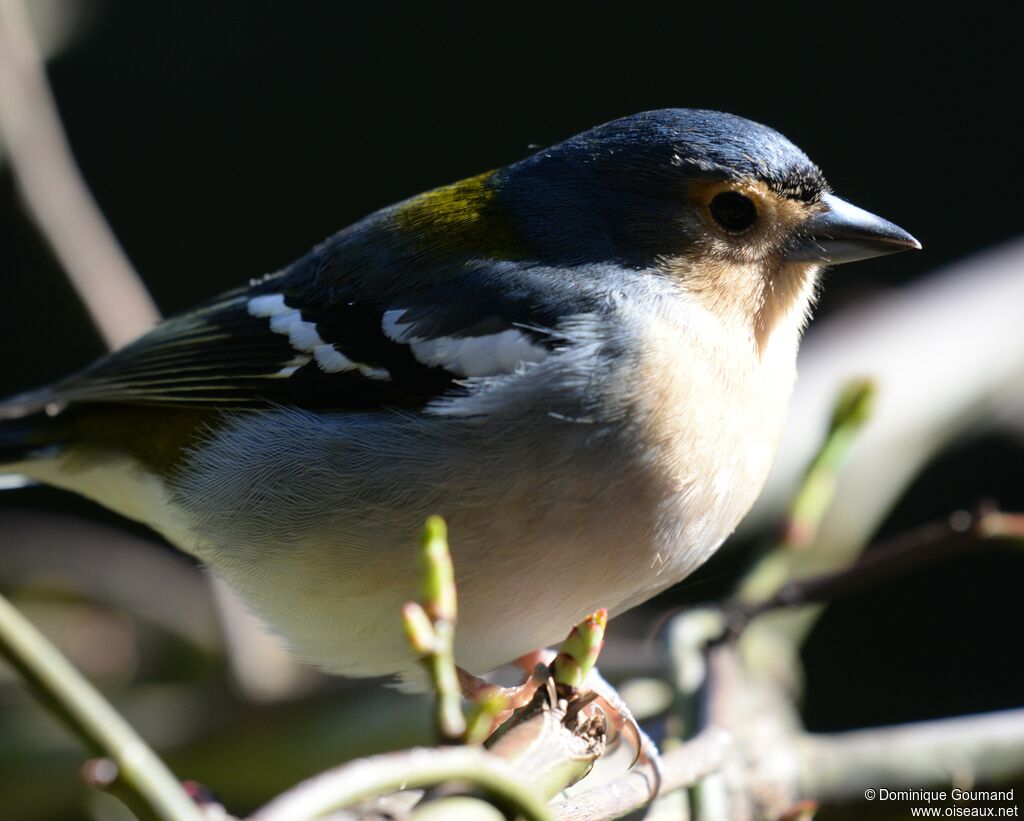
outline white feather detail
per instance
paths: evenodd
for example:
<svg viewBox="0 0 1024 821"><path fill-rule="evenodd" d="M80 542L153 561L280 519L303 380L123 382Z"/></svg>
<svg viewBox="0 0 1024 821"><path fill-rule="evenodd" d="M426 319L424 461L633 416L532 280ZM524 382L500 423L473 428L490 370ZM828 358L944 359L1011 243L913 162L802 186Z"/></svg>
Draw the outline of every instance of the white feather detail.
<svg viewBox="0 0 1024 821"><path fill-rule="evenodd" d="M379 381L391 380L391 374L387 369L374 367L362 364L356 363L356 366L360 373L368 378Z"/></svg>
<svg viewBox="0 0 1024 821"><path fill-rule="evenodd" d="M429 367L441 367L461 377L483 377L514 373L522 364L542 362L548 355L548 350L534 342L519 329L507 329L495 334L465 337L439 337L431 339L414 336L410 333L411 324L399 321L406 309L393 309L385 312L381 320L381 328L386 337L401 344L408 344L415 358ZM249 300L249 313L269 317L272 332L288 335L290 343L296 350L312 353L321 370L328 374L356 370L371 379L384 380L391 378L387 370L354 362L321 338L314 323L302 320L300 311L284 306L283 295L270 295Z"/></svg>
<svg viewBox="0 0 1024 821"><path fill-rule="evenodd" d="M288 331L289 342L295 349L305 352L314 352L317 347L323 345L324 341L317 332L315 323L301 320L292 321Z"/></svg>
<svg viewBox="0 0 1024 821"><path fill-rule="evenodd" d="M301 320L301 312L295 309L288 309L284 312L273 315L270 320L270 328L272 332L286 335L289 334L292 324Z"/></svg>
<svg viewBox="0 0 1024 821"><path fill-rule="evenodd" d="M356 364L343 354L335 349L333 345L329 344L319 344L313 350L314 358L321 370L327 373L334 373L353 370L356 369Z"/></svg>
<svg viewBox="0 0 1024 821"><path fill-rule="evenodd" d="M316 328L316 324L302 319L301 311L285 305L283 294L274 294L251 298L247 304L247 309L251 316L269 318L271 332L287 335L293 348L303 353L288 362L273 375L287 378L313 359L324 373L336 373L356 370L368 378L376 380L388 380L392 377L388 370L354 362L322 339ZM389 311L390 317L385 315L385 334L389 327L398 328L397 317L402 311Z"/></svg>
<svg viewBox="0 0 1024 821"><path fill-rule="evenodd" d="M399 322L399 317L405 313L405 309L393 309L385 312L382 317L381 323L383 332L390 340L400 343L407 343L410 339L408 331L409 323L405 323Z"/></svg>
<svg viewBox="0 0 1024 821"><path fill-rule="evenodd" d="M273 375L277 377L289 377L299 369L307 364L311 361L311 356L304 354L300 354L290 360L278 371Z"/></svg>
<svg viewBox="0 0 1024 821"><path fill-rule="evenodd" d="M548 349L534 343L527 335L517 329L508 329L498 333L471 337L441 337L430 339L414 336L410 332L410 323L401 322L399 318L405 313L405 309L391 309L383 314L381 324L384 334L393 341L409 345L414 357L423 364L433 367L441 367L463 377L480 377L514 373L521 364L541 362L548 356Z"/></svg>
<svg viewBox="0 0 1024 821"><path fill-rule="evenodd" d="M283 294L271 294L254 297L248 301L247 306L248 313L254 317L271 317L284 312L290 310L285 304Z"/></svg>
<svg viewBox="0 0 1024 821"><path fill-rule="evenodd" d="M525 334L515 329L508 329L495 336L495 354L499 369L512 373L523 363L538 363L546 359L549 354L548 349L536 344Z"/></svg>
<svg viewBox="0 0 1024 821"><path fill-rule="evenodd" d="M433 367L442 367L460 376L473 377L493 376L514 373L522 363L536 363L544 360L548 354L547 349L533 343L526 335L515 329L509 329L499 333L473 337L442 337L428 340L410 339L408 343L415 358L423 364Z"/></svg>
<svg viewBox="0 0 1024 821"><path fill-rule="evenodd" d="M320 344L313 351L314 358L321 370L327 373L336 373L356 370L368 378L376 380L387 380L391 378L390 372L382 368L378 368L355 362L350 359L342 353L336 350L332 344Z"/></svg>
<svg viewBox="0 0 1024 821"><path fill-rule="evenodd" d="M522 362L539 362L548 357L548 349L536 344L520 331L512 327L497 334L488 334L478 337L438 337L434 339L413 336L410 332L411 323L399 321L399 317L407 311L403 308L395 308L384 312L381 318L381 329L390 341L408 345L417 359L432 368L441 368L463 377L490 377L514 373Z"/></svg>
<svg viewBox="0 0 1024 821"><path fill-rule="evenodd" d="M477 377L488 376L505 371L498 356L500 338L502 334L475 337L470 337L460 340L458 353L457 372L466 377Z"/></svg>

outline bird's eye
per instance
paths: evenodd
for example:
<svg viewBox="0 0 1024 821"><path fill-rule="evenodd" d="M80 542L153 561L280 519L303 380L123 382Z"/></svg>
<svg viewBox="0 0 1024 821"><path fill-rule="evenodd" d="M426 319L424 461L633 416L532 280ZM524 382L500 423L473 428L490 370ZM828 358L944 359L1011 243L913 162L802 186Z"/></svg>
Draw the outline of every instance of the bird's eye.
<svg viewBox="0 0 1024 821"><path fill-rule="evenodd" d="M735 191L727 191L718 194L712 199L708 206L711 215L722 228L731 233L738 234L745 232L753 226L757 219L757 208L751 199Z"/></svg>

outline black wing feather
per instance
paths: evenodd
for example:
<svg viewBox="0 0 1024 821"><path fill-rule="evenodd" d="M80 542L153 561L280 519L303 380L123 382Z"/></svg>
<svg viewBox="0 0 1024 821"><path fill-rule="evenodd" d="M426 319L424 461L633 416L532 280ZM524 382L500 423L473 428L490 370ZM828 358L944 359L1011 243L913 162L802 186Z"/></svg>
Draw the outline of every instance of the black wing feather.
<svg viewBox="0 0 1024 821"><path fill-rule="evenodd" d="M392 295L390 304L360 299L354 288L323 288L305 271L292 271L253 283L249 288L233 291L188 313L165 322L146 335L55 387L55 393L64 403L112 403L222 408L291 405L314 409L370 409L380 407L417 408L446 393L465 390L459 374L418 361L409 345L387 337L382 324L386 310L404 309L403 321L415 327L417 338L482 336L513 328L552 348L555 341L542 327L550 317L535 309L539 301L523 289L515 293L482 294L476 281L462 269L467 288L452 281L410 296ZM307 351L298 350L285 334L271 330L271 317L251 315L248 304L255 296L283 295L286 307L299 311L302 320L313 324L320 339L360 368L330 373Z"/></svg>

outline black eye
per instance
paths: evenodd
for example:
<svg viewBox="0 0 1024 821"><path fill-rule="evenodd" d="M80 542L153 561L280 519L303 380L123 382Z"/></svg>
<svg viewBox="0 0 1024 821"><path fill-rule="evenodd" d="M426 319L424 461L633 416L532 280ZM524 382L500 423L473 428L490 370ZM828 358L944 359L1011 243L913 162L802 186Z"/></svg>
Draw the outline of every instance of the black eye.
<svg viewBox="0 0 1024 821"><path fill-rule="evenodd" d="M712 216L719 225L730 233L743 233L755 224L757 217L757 210L751 199L735 191L727 191L716 195L711 201L708 207Z"/></svg>

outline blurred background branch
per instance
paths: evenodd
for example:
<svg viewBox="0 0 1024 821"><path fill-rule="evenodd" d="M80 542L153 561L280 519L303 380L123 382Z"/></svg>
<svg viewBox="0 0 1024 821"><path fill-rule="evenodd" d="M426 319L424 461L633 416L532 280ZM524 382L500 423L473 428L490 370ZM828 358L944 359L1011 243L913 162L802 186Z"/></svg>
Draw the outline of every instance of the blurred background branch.
<svg viewBox="0 0 1024 821"><path fill-rule="evenodd" d="M155 324L159 314L144 285L135 272L93 200L73 158L46 77L45 69L23 0L0 0L0 131L26 207L53 250L110 348L120 347Z"/></svg>
<svg viewBox="0 0 1024 821"><path fill-rule="evenodd" d="M142 819L150 816L167 821L201 821L201 814L163 763L110 705L19 612L0 595L0 655L14 667L39 700L64 722L93 752L107 758L114 768L105 786L112 788L118 782L131 799L129 805L142 809Z"/></svg>
<svg viewBox="0 0 1024 821"><path fill-rule="evenodd" d="M161 317L143 282L130 263L91 194L73 158L50 87L29 9L22 0L0 0L0 132L25 206L62 267L110 350L119 348L153 326ZM232 667L238 683L253 697L264 701L302 690L309 679L221 579L211 579ZM47 22L60 23L60 10L51 9Z"/></svg>

